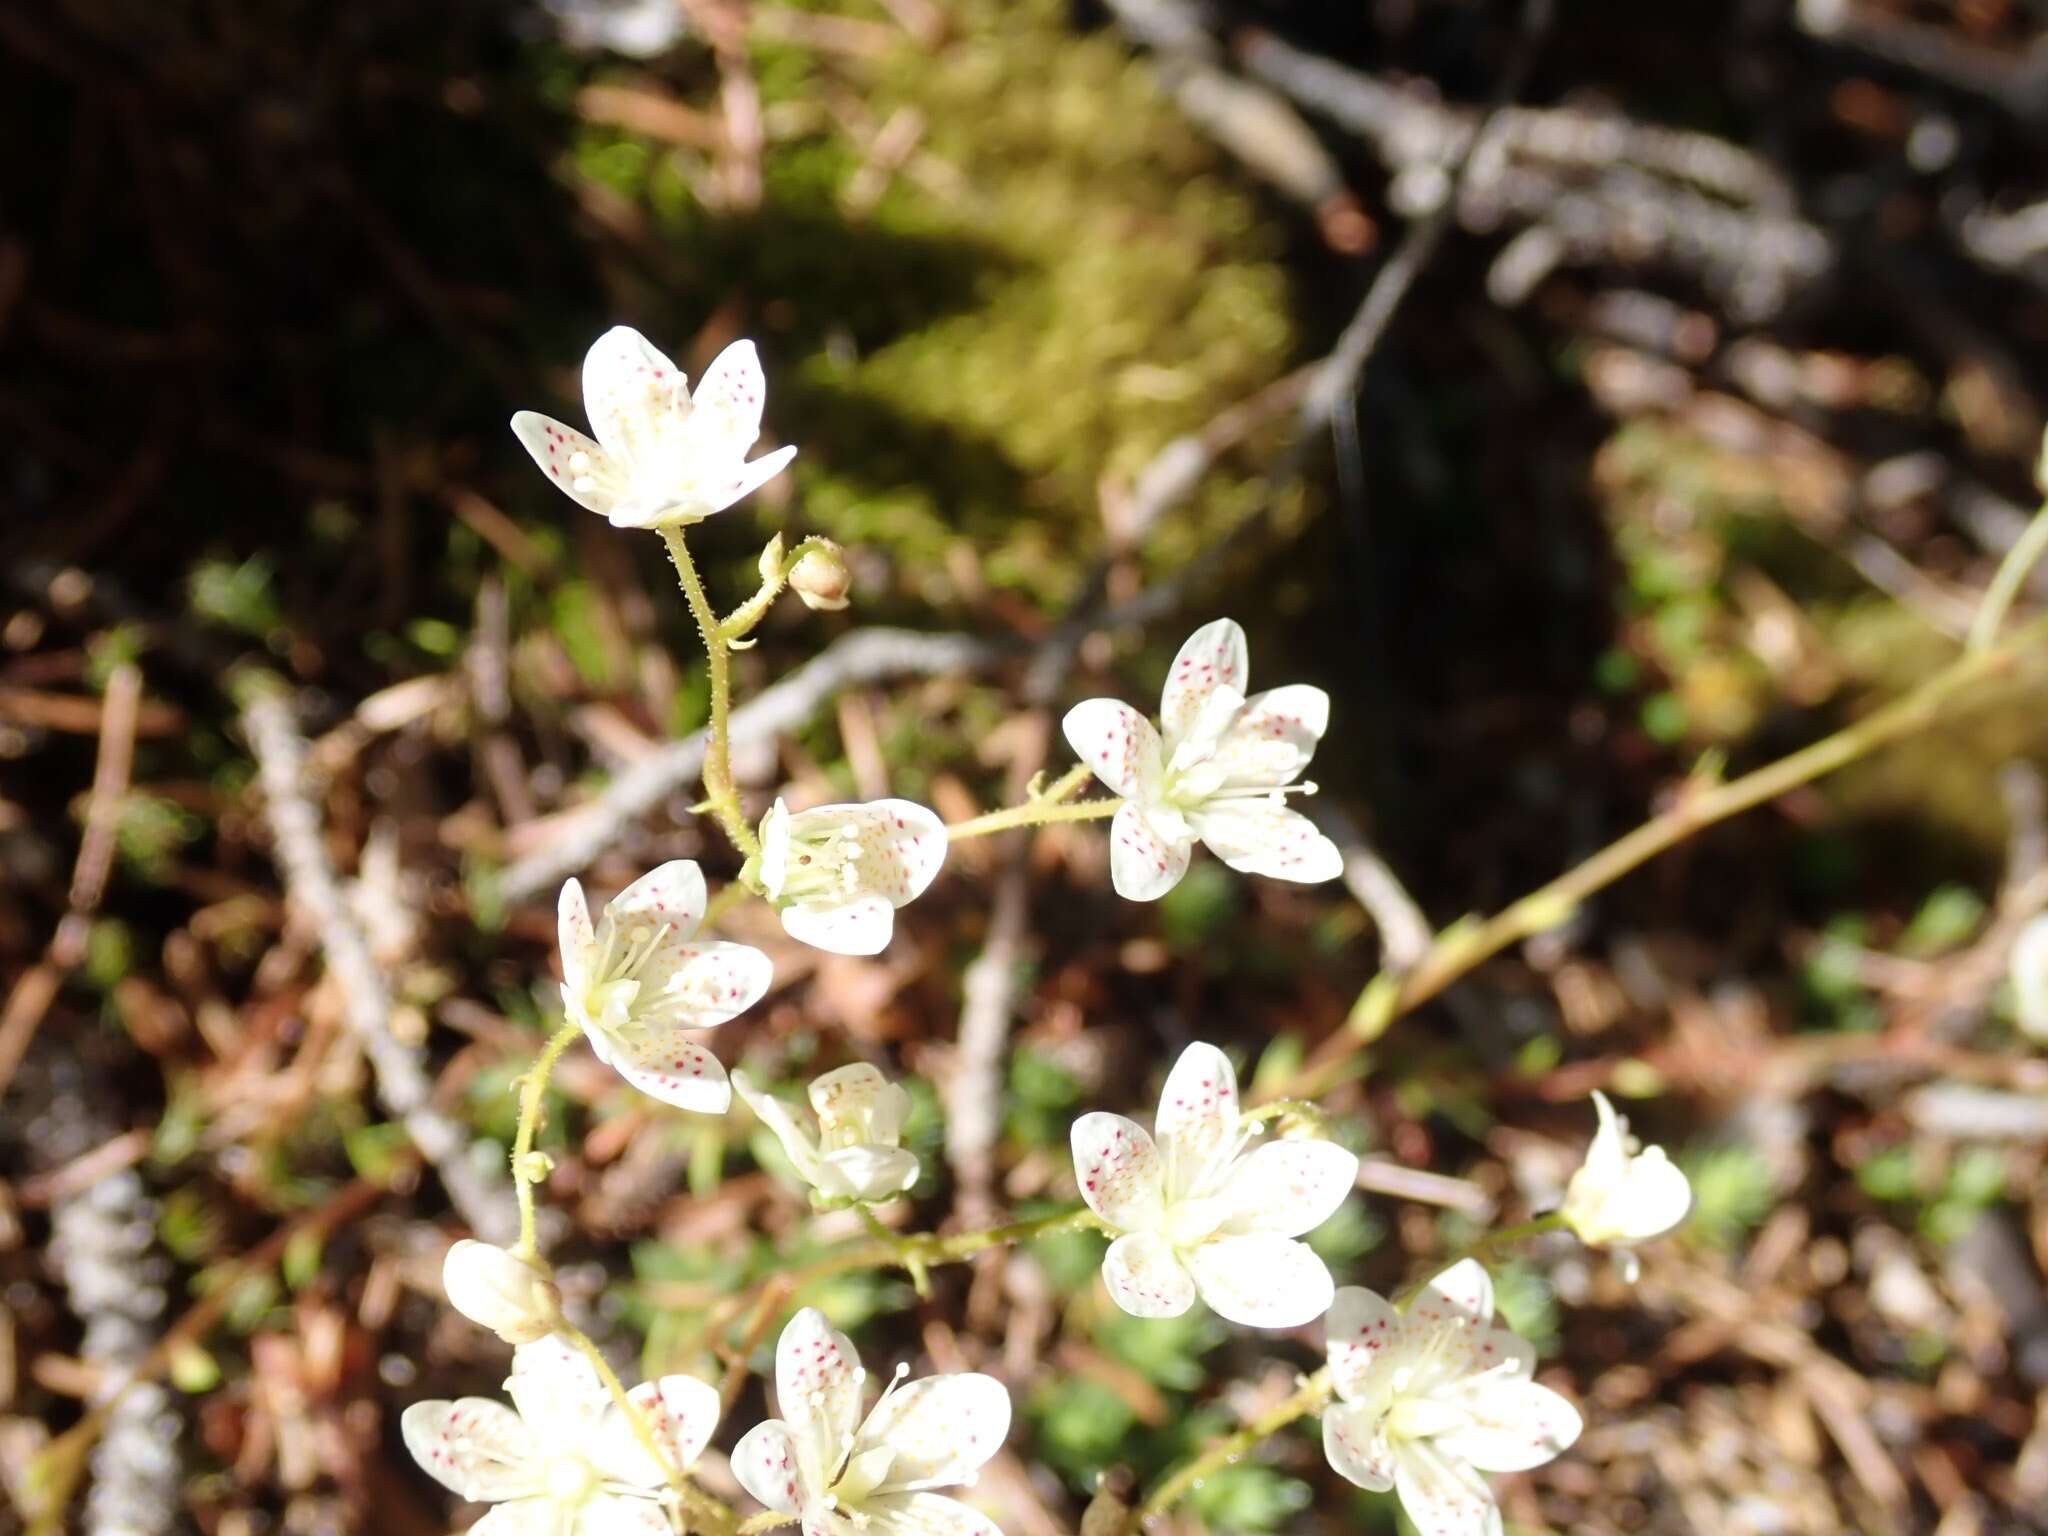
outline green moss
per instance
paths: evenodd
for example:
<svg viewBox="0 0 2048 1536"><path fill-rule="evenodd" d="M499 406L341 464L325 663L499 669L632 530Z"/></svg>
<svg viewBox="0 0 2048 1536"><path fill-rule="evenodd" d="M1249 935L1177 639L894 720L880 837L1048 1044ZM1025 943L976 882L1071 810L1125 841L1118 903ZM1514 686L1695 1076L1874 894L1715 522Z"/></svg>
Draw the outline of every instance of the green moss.
<svg viewBox="0 0 2048 1536"><path fill-rule="evenodd" d="M1292 347L1286 279L1252 201L1158 91L1148 68L1111 34L1075 35L1058 0L972 0L953 9L953 36L933 52L908 45L879 61L819 60L790 42L756 44L752 60L767 113L811 113L818 126L771 142L763 161L764 204L745 214L718 213L696 197L714 168L693 152L641 143L612 129L587 129L575 159L582 174L638 202L679 262L647 327L678 344L719 307L738 304L771 370L770 426L804 448L795 468L803 525L888 557L900 605L956 605L980 582L1010 588L1047 607L1068 599L1100 542L1104 479L1134 474L1161 446L1277 376ZM1178 562L1255 505L1252 479L1224 474L1154 542L1154 558ZM870 209L849 212L843 202L875 128L904 110L920 115L925 136ZM864 588L869 615L893 604Z"/></svg>

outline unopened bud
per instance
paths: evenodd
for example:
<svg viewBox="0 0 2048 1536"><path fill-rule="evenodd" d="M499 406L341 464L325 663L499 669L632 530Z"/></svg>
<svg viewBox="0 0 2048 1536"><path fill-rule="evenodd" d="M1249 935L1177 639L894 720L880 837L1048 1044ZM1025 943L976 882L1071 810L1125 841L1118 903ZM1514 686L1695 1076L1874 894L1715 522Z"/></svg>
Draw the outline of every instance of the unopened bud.
<svg viewBox="0 0 2048 1536"><path fill-rule="evenodd" d="M553 1331L559 1314L560 1297L557 1288L537 1267L500 1247L466 1238L453 1245L444 1261L443 1282L449 1301L461 1313L514 1346L540 1341Z"/></svg>
<svg viewBox="0 0 2048 1536"><path fill-rule="evenodd" d="M814 610L835 611L848 607L852 578L841 548L829 540L815 539L798 560L790 575L789 584L806 606Z"/></svg>
<svg viewBox="0 0 2048 1536"><path fill-rule="evenodd" d="M773 584L781 570L784 557L784 540L778 531L763 549L758 564L758 569L763 582Z"/></svg>

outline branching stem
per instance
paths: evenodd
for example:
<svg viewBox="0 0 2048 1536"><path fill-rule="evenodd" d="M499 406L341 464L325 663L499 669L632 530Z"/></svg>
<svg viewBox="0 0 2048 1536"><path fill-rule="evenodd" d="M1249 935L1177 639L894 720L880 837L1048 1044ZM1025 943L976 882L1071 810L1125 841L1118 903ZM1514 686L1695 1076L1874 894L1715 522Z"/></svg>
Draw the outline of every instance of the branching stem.
<svg viewBox="0 0 2048 1536"><path fill-rule="evenodd" d="M534 1144L544 1107L545 1092L553 1070L563 1052L581 1036L581 1029L575 1023L565 1023L550 1037L521 1082L519 1115L511 1161L511 1171L519 1210L520 1232L515 1254L531 1263L539 1261L534 1187L545 1177L535 1167Z"/></svg>

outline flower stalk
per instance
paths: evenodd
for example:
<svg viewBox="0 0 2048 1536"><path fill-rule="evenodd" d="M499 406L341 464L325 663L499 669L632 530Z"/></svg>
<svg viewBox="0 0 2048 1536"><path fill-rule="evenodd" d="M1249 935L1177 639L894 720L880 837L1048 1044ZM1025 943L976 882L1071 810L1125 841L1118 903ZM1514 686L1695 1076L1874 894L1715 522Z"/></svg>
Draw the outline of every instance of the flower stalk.
<svg viewBox="0 0 2048 1536"><path fill-rule="evenodd" d="M545 1262L538 1253L535 1187L546 1175L545 1154L535 1154L534 1143L543 1112L545 1092L555 1066L563 1052L583 1033L574 1022L564 1024L550 1037L521 1081L519 1115L511 1160L511 1171L519 1210L520 1232L514 1255L545 1269Z"/></svg>
<svg viewBox="0 0 2048 1536"><path fill-rule="evenodd" d="M664 526L661 533L705 647L709 677L710 715L703 774L707 805L730 840L745 858L756 857L761 849L753 829L748 823L730 772L730 715L729 644L724 628L710 602L680 526Z"/></svg>

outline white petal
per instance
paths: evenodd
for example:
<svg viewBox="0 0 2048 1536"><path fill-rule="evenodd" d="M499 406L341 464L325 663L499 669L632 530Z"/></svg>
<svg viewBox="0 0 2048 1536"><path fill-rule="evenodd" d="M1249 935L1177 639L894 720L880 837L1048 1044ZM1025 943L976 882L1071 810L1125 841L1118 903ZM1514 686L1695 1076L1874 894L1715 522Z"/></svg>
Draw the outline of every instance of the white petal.
<svg viewBox="0 0 2048 1536"><path fill-rule="evenodd" d="M1358 1156L1331 1142L1315 1140L1284 1140L1261 1145L1235 1167L1225 1194L1235 1212L1226 1229L1232 1232L1269 1232L1291 1237L1307 1233L1331 1217L1356 1185Z"/></svg>
<svg viewBox="0 0 2048 1536"><path fill-rule="evenodd" d="M595 959L595 932L580 882L572 878L563 885L558 902L558 938L566 989L580 996L590 983L592 966Z"/></svg>
<svg viewBox="0 0 2048 1536"><path fill-rule="evenodd" d="M1376 1364L1386 1356L1393 1341L1402 1334L1401 1316L1386 1299L1368 1289L1352 1286L1336 1290L1326 1322L1327 1351L1334 1383L1341 1398L1362 1399Z"/></svg>
<svg viewBox="0 0 2048 1536"><path fill-rule="evenodd" d="M817 1309L804 1307L788 1322L778 1342L776 1362L777 1403L783 1420L792 1431L807 1485L823 1488L826 1474L845 1452L860 1423L864 1371L852 1342L834 1329Z"/></svg>
<svg viewBox="0 0 2048 1536"><path fill-rule="evenodd" d="M1363 1405L1340 1403L1329 1408L1322 1417L1322 1435L1326 1458L1333 1469L1353 1483L1374 1492L1384 1492L1394 1487L1393 1467L1386 1438L1382 1430L1383 1416Z"/></svg>
<svg viewBox="0 0 2048 1536"><path fill-rule="evenodd" d="M703 1114L724 1114L730 1106L731 1090L724 1067L707 1049L683 1038L679 1030L646 1028L625 1037L605 1037L608 1064L643 1094L678 1108Z"/></svg>
<svg viewBox="0 0 2048 1536"><path fill-rule="evenodd" d="M667 421L676 421L687 396L684 376L674 363L631 327L617 326L604 333L589 349L583 367L584 402L594 435L608 452L629 465L652 451Z"/></svg>
<svg viewBox="0 0 2048 1536"><path fill-rule="evenodd" d="M893 934L894 906L884 895L866 895L836 906L805 904L786 906L779 913L785 932L798 941L828 952L856 956L875 955L885 950Z"/></svg>
<svg viewBox="0 0 2048 1536"><path fill-rule="evenodd" d="M883 1398L860 1431L854 1453L885 1447L894 1454L889 1470L877 1492L908 1491L923 1487L951 1486L970 1482L980 1467L1001 1448L1010 1427L1011 1407L1008 1390L995 1378L975 1372L930 1377L908 1383Z"/></svg>
<svg viewBox="0 0 2048 1536"><path fill-rule="evenodd" d="M864 1502L863 1510L875 1518L878 1528L887 1536L1002 1536L1000 1529L993 1521L959 1500L929 1492L879 1494Z"/></svg>
<svg viewBox="0 0 2048 1536"><path fill-rule="evenodd" d="M608 517L628 494L628 478L622 466L597 442L562 423L536 412L520 411L511 418L512 431L536 463L563 492L585 509Z"/></svg>
<svg viewBox="0 0 2048 1536"><path fill-rule="evenodd" d="M724 481L704 483L700 489L706 513L714 513L725 510L782 472L798 453L796 446L784 446L748 463L740 464Z"/></svg>
<svg viewBox="0 0 2048 1536"><path fill-rule="evenodd" d="M1073 752L1102 783L1119 795L1132 796L1151 792L1157 784L1162 770L1161 740L1152 723L1127 704L1112 698L1097 698L1075 705L1063 719L1063 732Z"/></svg>
<svg viewBox="0 0 2048 1536"><path fill-rule="evenodd" d="M729 344L708 367L691 398L688 428L694 448L708 458L740 459L759 437L765 394L765 381L756 349L750 340L742 339Z"/></svg>
<svg viewBox="0 0 2048 1536"><path fill-rule="evenodd" d="M690 1470L716 1430L721 1411L719 1393L712 1385L687 1374L671 1374L635 1387L628 1395L647 1423L668 1462L678 1471ZM621 1443L637 1453L639 1462L644 1466L647 1453L620 1414ZM640 1485L656 1489L666 1486L666 1477L658 1474ZM602 1461L599 1467L628 1482L635 1480Z"/></svg>
<svg viewBox="0 0 2048 1536"><path fill-rule="evenodd" d="M519 1498L496 1504L468 1529L467 1536L563 1536L563 1520L557 1503L544 1495Z"/></svg>
<svg viewBox="0 0 2048 1536"><path fill-rule="evenodd" d="M755 1426L744 1435L731 1455L731 1465L735 1478L756 1501L777 1513L797 1515L806 1501L801 1468L792 1433L784 1421L771 1419Z"/></svg>
<svg viewBox="0 0 2048 1536"><path fill-rule="evenodd" d="M1327 693L1311 685L1289 685L1250 698L1224 731L1208 763L1223 774L1226 783L1236 786L1275 786L1291 782L1311 760L1316 745L1327 728L1330 705Z"/></svg>
<svg viewBox="0 0 2048 1536"><path fill-rule="evenodd" d="M1185 873L1192 851L1192 840L1185 838L1167 839L1157 831L1140 803L1132 800L1116 810L1110 829L1112 884L1118 895L1132 901L1152 901L1176 887Z"/></svg>
<svg viewBox="0 0 2048 1536"><path fill-rule="evenodd" d="M1102 1266L1102 1277L1113 1300L1124 1311L1137 1317L1169 1317L1183 1315L1193 1304L1196 1292L1194 1279L1166 1239L1156 1233L1126 1233L1110 1245Z"/></svg>
<svg viewBox="0 0 2048 1536"><path fill-rule="evenodd" d="M828 1196L871 1202L887 1201L908 1190L916 1182L920 1168L918 1157L903 1148L864 1144L834 1150L821 1156L816 1186Z"/></svg>
<svg viewBox="0 0 2048 1536"><path fill-rule="evenodd" d="M1340 877L1344 866L1341 851L1304 816L1276 800L1254 799L1207 801L1189 810L1187 818L1196 836L1230 867L1244 873L1305 883L1317 883Z"/></svg>
<svg viewBox="0 0 2048 1536"><path fill-rule="evenodd" d="M1222 1318L1249 1327L1278 1328L1302 1326L1327 1312L1335 1291L1328 1269L1308 1245L1272 1234L1249 1234L1217 1238L1198 1247L1187 1258L1201 1299Z"/></svg>
<svg viewBox="0 0 2048 1536"><path fill-rule="evenodd" d="M674 1528L660 1505L651 1499L621 1496L601 1491L591 1496L577 1511L569 1536L673 1536Z"/></svg>
<svg viewBox="0 0 2048 1536"><path fill-rule="evenodd" d="M1243 631L1233 620L1221 619L1201 627L1183 644L1170 671L1162 695L1161 721L1168 743L1176 745L1194 723L1212 691L1220 685L1244 694L1248 677L1248 649Z"/></svg>
<svg viewBox="0 0 2048 1536"><path fill-rule="evenodd" d="M1561 1454L1578 1440L1584 1421L1570 1402L1552 1390L1520 1376L1474 1377L1453 1398L1470 1416L1469 1423L1438 1437L1444 1454L1492 1472L1520 1471L1544 1464Z"/></svg>
<svg viewBox="0 0 2048 1536"><path fill-rule="evenodd" d="M1164 1083L1154 1130L1161 1144L1168 1144L1171 1162L1187 1168L1209 1164L1237 1146L1242 1119L1235 1071L1227 1056L1214 1045L1197 1041L1184 1048Z"/></svg>
<svg viewBox="0 0 2048 1536"><path fill-rule="evenodd" d="M636 999L631 1012L636 1019L663 1026L693 1029L714 1028L756 1004L773 984L773 963L763 951L731 941L694 940L664 945L657 964L647 967L647 985Z"/></svg>
<svg viewBox="0 0 2048 1536"><path fill-rule="evenodd" d="M774 1133L799 1176L807 1183L816 1186L819 1178L820 1158L816 1140L782 1101L766 1091L756 1088L744 1072L736 1071L731 1074L731 1084L758 1119Z"/></svg>
<svg viewBox="0 0 2048 1536"><path fill-rule="evenodd" d="M1412 1523L1427 1536L1502 1536L1500 1511L1484 1478L1470 1465L1444 1455L1431 1440L1403 1440L1394 1445L1396 1492Z"/></svg>
<svg viewBox="0 0 2048 1536"><path fill-rule="evenodd" d="M487 1501L509 1500L538 1490L542 1478L531 1430L511 1408L490 1399L467 1398L454 1401L421 1401L408 1406L401 1418L401 1432L406 1446L423 1470L463 1499Z"/></svg>
<svg viewBox="0 0 2048 1536"><path fill-rule="evenodd" d="M771 901L779 900L787 876L792 816L784 799L778 796L759 824L758 835L761 844L760 875L766 894Z"/></svg>
<svg viewBox="0 0 2048 1536"><path fill-rule="evenodd" d="M553 1334L547 1338L515 1348L507 1389L541 1452L565 1444L581 1447L591 1442L607 1410L614 1406L593 1365L578 1349Z"/></svg>
<svg viewBox="0 0 2048 1536"><path fill-rule="evenodd" d="M630 932L635 923L668 924L676 938L689 939L701 922L707 903L706 885L699 867L693 860L671 860L647 872L617 894L605 907L606 919Z"/></svg>
<svg viewBox="0 0 2048 1536"><path fill-rule="evenodd" d="M859 1506L885 1536L1005 1536L1000 1527L977 1509L941 1493L878 1493Z"/></svg>
<svg viewBox="0 0 2048 1536"><path fill-rule="evenodd" d="M1073 1123L1070 1138L1077 1183L1088 1208L1121 1230L1151 1230L1163 1216L1164 1188L1158 1151L1153 1139L1142 1127L1121 1115L1100 1111L1084 1114Z"/></svg>
<svg viewBox="0 0 2048 1536"><path fill-rule="evenodd" d="M1418 1294L1408 1310L1408 1319L1425 1325L1454 1327L1466 1332L1475 1332L1490 1323L1493 1311L1493 1289L1489 1274L1477 1260L1465 1259L1440 1272Z"/></svg>

